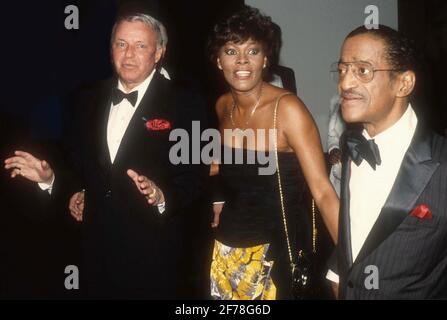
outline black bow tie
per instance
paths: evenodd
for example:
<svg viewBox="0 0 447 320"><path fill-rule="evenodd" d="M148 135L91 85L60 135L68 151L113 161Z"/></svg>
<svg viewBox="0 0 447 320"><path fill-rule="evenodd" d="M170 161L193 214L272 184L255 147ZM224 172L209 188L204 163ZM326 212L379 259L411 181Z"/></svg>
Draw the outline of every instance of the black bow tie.
<svg viewBox="0 0 447 320"><path fill-rule="evenodd" d="M134 91L128 94L127 94L116 88L115 87L112 93L112 101L113 105L116 105L120 103L124 99L126 99L135 107L138 97L138 91Z"/></svg>
<svg viewBox="0 0 447 320"><path fill-rule="evenodd" d="M350 153L352 159L357 166L359 166L364 158L371 166L375 170L377 165L381 165L381 159L379 149L377 145L373 139L367 140L360 132L355 130L347 131L345 138L345 142L346 146Z"/></svg>

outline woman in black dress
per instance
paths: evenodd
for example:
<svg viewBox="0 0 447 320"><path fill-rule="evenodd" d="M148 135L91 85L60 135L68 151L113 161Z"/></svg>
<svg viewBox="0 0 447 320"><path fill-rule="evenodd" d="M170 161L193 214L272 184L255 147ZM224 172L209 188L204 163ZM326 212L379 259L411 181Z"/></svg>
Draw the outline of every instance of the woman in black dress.
<svg viewBox="0 0 447 320"><path fill-rule="evenodd" d="M339 201L327 175L318 129L304 103L296 96L265 81L273 54L274 41L274 27L270 18L262 14L256 9L247 7L215 26L209 45L212 61L216 63L230 88L229 92L220 97L216 104L223 154L244 154L244 159L256 159L238 164L230 163L223 157L219 166L219 201L214 203L215 215L213 225L216 229L216 238L211 269L211 295L217 299L292 299L292 275L290 259L296 252L297 237L306 237L310 234L304 226L304 213L302 206L306 181L334 241L336 240ZM261 168L266 166L259 159L278 159L278 168L271 174L260 174ZM255 133L249 138L242 133ZM276 128L276 135L267 134ZM228 132L235 133L228 137Z"/></svg>

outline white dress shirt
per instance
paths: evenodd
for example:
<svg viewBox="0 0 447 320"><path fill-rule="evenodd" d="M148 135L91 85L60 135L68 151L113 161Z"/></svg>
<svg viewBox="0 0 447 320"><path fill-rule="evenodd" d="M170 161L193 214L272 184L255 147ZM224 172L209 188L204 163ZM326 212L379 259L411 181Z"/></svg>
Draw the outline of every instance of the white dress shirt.
<svg viewBox="0 0 447 320"><path fill-rule="evenodd" d="M129 93L138 91L138 98L134 107L127 99L123 99L119 104L115 105L111 102L107 126L107 143L111 162L113 165L122 140L129 124L132 118L149 86L149 85L153 78L155 71L155 69L143 82L129 92L126 92L120 80L118 82L118 89L125 93ZM50 184L39 183L39 187L43 190L47 190L51 194L55 179L54 177L52 183ZM165 203L164 203L158 205L159 212L162 213L165 211Z"/></svg>
<svg viewBox="0 0 447 320"><path fill-rule="evenodd" d="M126 92L120 80L118 82L118 89L125 93L138 92L138 99L134 107L127 99L123 99L119 104L115 105L111 103L107 127L107 141L111 163L113 163L115 159L123 137L132 118L135 112L138 108L143 97L153 77L155 70L154 70L147 79L129 92Z"/></svg>
<svg viewBox="0 0 447 320"><path fill-rule="evenodd" d="M165 79L170 80L171 80L169 72L163 67L160 70L160 74L164 76Z"/></svg>
<svg viewBox="0 0 447 320"><path fill-rule="evenodd" d="M377 166L375 171L367 161L362 161L358 167L353 161L350 165L351 173L349 184L350 196L350 206L349 210L350 216L351 244L353 262L356 259L365 241L377 219L385 203L392 188L402 163L404 157L409 147L415 132L418 120L410 104L406 111L400 119L391 127L377 135L373 138L379 149L381 160L381 164ZM338 282L338 278L333 272L329 271L327 277L331 281ZM362 135L367 139L372 139L364 129Z"/></svg>

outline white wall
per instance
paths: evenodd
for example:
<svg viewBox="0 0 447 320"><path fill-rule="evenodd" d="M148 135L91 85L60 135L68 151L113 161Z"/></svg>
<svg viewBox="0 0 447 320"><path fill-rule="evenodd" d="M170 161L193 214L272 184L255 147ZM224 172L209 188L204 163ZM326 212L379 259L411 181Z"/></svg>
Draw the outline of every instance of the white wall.
<svg viewBox="0 0 447 320"><path fill-rule="evenodd" d="M326 149L329 104L331 97L338 91L329 73L329 68L331 63L338 60L341 45L346 35L357 26L364 24L365 18L369 15L364 13L365 9L368 5L376 5L379 10L379 23L395 28L398 26L397 0L245 0L246 4L258 8L268 15L281 27L283 35L283 45L281 55L281 64L294 69L299 96L306 104L313 115L319 128L324 148Z"/></svg>

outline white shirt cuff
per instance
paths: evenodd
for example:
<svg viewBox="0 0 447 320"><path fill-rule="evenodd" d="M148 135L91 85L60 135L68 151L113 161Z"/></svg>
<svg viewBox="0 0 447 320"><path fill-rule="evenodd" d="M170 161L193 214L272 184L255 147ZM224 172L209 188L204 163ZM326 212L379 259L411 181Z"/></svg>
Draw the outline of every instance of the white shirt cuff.
<svg viewBox="0 0 447 320"><path fill-rule="evenodd" d="M53 178L51 182L49 184L45 183L38 183L39 188L44 191L47 191L51 196L53 186L54 184L55 179L55 175L53 173Z"/></svg>
<svg viewBox="0 0 447 320"><path fill-rule="evenodd" d="M330 281L338 284L339 282L339 277L336 273L329 269L326 275L326 279Z"/></svg>
<svg viewBox="0 0 447 320"><path fill-rule="evenodd" d="M166 203L164 202L162 203L157 205L158 209L160 214L163 214L165 211Z"/></svg>

